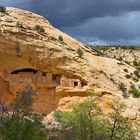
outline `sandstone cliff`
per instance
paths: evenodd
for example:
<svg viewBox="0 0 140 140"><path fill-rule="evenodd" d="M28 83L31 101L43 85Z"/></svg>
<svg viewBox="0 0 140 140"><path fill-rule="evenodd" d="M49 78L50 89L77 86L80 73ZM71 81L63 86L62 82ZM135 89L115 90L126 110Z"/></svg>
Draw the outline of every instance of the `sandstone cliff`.
<svg viewBox="0 0 140 140"><path fill-rule="evenodd" d="M130 85L133 84L139 87L140 81L135 82L131 79L127 79L124 70L125 68L132 74L136 69L125 63L120 65L118 60L103 57L95 55L90 49L86 47L81 43L66 34L55 28L43 17L30 12L19 9L13 8L7 8L6 13L0 13L0 67L1 65L0 74L0 78L3 80L0 80L5 87L3 91L6 91L8 95L7 87L9 80L8 76L12 72L16 70L28 68L37 70L43 72L66 75L72 78L76 79L80 79L83 84L85 85L82 90L70 91L69 92L53 93L51 97L47 94L38 95L38 101L36 104L37 111L40 111L40 108L44 108L44 110L40 112L46 112L45 108L49 108L52 110L57 107L57 105L61 98L67 96L76 96L74 95L86 96L86 91L91 88L104 93L105 92L110 93L114 95L122 95L121 91L119 91L118 86L120 83L124 83L129 90ZM45 30L45 32L39 33L34 30L35 25L41 25ZM79 48L83 51L83 55L81 58L77 53L77 49ZM47 102L51 100L52 104L46 105L46 101ZM17 24L21 24L23 26L18 28ZM12 99L12 93L7 97ZM63 40L58 39L62 35Z"/></svg>

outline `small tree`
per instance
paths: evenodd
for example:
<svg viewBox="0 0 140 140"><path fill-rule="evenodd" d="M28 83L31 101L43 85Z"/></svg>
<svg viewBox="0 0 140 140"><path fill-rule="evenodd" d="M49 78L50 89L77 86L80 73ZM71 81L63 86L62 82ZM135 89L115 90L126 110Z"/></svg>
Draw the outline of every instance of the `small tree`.
<svg viewBox="0 0 140 140"><path fill-rule="evenodd" d="M70 139L71 140L135 140L135 138L132 121L129 120L129 118L123 116L122 114L125 110L125 105L116 100L113 101L113 103L110 103L110 109L113 111L106 116L103 115L100 108L97 104L97 103L91 100L87 100L87 101L78 105L74 107L72 112L60 112L60 111L53 115L56 117L54 118L64 126L65 130L69 130L71 132Z"/></svg>
<svg viewBox="0 0 140 140"><path fill-rule="evenodd" d="M56 120L62 124L66 129L67 131L68 129L70 133L71 131L71 140L92 140L96 139L98 140L102 140L102 138L106 139L105 131L103 123L99 117L98 116L100 109L95 102L93 102L90 100L87 101L78 105L73 108L73 112L58 112L55 115Z"/></svg>
<svg viewBox="0 0 140 140"><path fill-rule="evenodd" d="M63 42L63 37L61 35L57 38L62 42Z"/></svg>
<svg viewBox="0 0 140 140"><path fill-rule="evenodd" d="M114 101L110 103L110 107L113 111L109 114L108 118L107 133L109 134L108 137L109 135L109 140L135 140L135 135L133 129L132 131L133 126L132 121L128 120L130 119L121 115L125 112L126 107L122 102L121 104L118 100L114 100Z"/></svg>
<svg viewBox="0 0 140 140"><path fill-rule="evenodd" d="M34 30L38 32L39 33L44 33L45 31L45 30L42 26L38 25L35 25L34 28Z"/></svg>
<svg viewBox="0 0 140 140"><path fill-rule="evenodd" d="M4 12L3 13L6 11L6 7L2 5L0 5L0 12Z"/></svg>
<svg viewBox="0 0 140 140"><path fill-rule="evenodd" d="M127 89L125 85L122 83L120 83L118 87L121 92L122 90L123 95L125 98L128 97L127 93Z"/></svg>
<svg viewBox="0 0 140 140"><path fill-rule="evenodd" d="M32 97L34 94L34 93L31 87L29 86L23 90L17 93L17 95L12 105L12 111L9 113L6 108L2 105L1 105L3 109L1 110L0 115L0 135L0 139L5 140L42 140L46 140L46 135L43 129L44 129L42 125L39 120L35 117L34 118L34 114L32 114L32 110L31 106L32 102Z"/></svg>
<svg viewBox="0 0 140 140"><path fill-rule="evenodd" d="M84 54L82 49L78 48L77 50L77 54L79 55L80 59L83 55Z"/></svg>

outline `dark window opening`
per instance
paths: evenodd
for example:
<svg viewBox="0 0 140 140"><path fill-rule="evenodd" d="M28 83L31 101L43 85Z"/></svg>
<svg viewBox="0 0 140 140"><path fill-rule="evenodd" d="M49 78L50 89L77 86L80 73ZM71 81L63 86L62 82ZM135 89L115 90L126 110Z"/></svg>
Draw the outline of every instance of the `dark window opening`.
<svg viewBox="0 0 140 140"><path fill-rule="evenodd" d="M77 87L78 86L78 82L76 80L74 83L74 87Z"/></svg>
<svg viewBox="0 0 140 140"><path fill-rule="evenodd" d="M60 80L61 76L59 75L52 75L52 80L55 81L60 84Z"/></svg>
<svg viewBox="0 0 140 140"><path fill-rule="evenodd" d="M87 86L87 83L85 82L81 82L82 87Z"/></svg>
<svg viewBox="0 0 140 140"><path fill-rule="evenodd" d="M47 76L47 74L48 73L44 72L43 71L42 76Z"/></svg>
<svg viewBox="0 0 140 140"><path fill-rule="evenodd" d="M21 72L23 73L25 73L23 72L28 73L26 72L36 74L37 72L37 70L31 68L28 68L24 69L16 70L10 73L13 74L17 74Z"/></svg>

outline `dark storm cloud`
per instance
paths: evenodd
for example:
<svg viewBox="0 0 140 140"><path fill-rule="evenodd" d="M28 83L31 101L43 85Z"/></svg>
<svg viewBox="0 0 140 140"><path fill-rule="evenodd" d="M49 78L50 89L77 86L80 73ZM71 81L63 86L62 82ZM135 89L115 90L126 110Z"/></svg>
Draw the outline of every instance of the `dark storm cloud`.
<svg viewBox="0 0 140 140"><path fill-rule="evenodd" d="M66 32L68 32L72 35L77 36L77 39L82 40L83 40L86 42L94 41L99 40L100 42L104 42L104 41L112 44L113 42L111 41L118 42L118 44L124 43L122 44L127 44L128 43L133 45L137 44L138 45L140 41L140 31L139 27L140 23L140 12L129 12L129 13L119 16L115 17L111 17L95 18L91 19L85 23L82 24L74 27L64 28L62 29ZM125 42L126 40L126 43Z"/></svg>
<svg viewBox="0 0 140 140"><path fill-rule="evenodd" d="M74 27L64 28L64 30L69 30L77 35L79 31L82 35L89 37L96 36L94 35L100 36L101 39L108 40L116 40L120 38L121 37L124 39L132 39L138 37L136 36L140 36L140 29L138 28L140 24L140 12L129 12L129 13L116 17L110 17L97 18L93 18L87 21L87 22L80 25Z"/></svg>
<svg viewBox="0 0 140 140"><path fill-rule="evenodd" d="M139 43L138 39L140 35L140 31L139 26L140 20L139 15L140 17L140 0L3 0L3 2L6 1L7 6L14 6L35 12L44 16L53 23L53 25L65 31L75 37L82 40L84 37L84 40L88 41L89 39L92 40L102 40L105 42L110 42L123 41L121 40L128 42L128 40L135 40Z"/></svg>
<svg viewBox="0 0 140 140"><path fill-rule="evenodd" d="M23 1L15 0L7 0L7 3L10 5L19 7L31 10L32 11L36 12L45 16L46 17L48 17L56 26L61 27L65 27L74 25L86 21L87 19L99 17L112 16L117 16L130 11L135 11L140 10L140 0L21 0Z"/></svg>

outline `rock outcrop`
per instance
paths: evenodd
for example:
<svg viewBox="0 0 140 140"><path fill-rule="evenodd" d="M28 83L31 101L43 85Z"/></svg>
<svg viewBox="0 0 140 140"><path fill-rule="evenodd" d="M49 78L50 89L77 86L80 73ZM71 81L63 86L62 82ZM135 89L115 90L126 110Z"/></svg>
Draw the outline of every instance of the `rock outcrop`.
<svg viewBox="0 0 140 140"><path fill-rule="evenodd" d="M4 95L3 100L7 100L9 103L13 98L16 92L21 86L20 85L27 83L33 85L36 90L41 90L38 93L33 106L36 112L47 113L57 108L58 105L61 98L68 96L87 96L87 91L91 89L102 89L103 93L110 93L113 95L122 95L121 91L119 91L118 86L120 83L124 83L129 90L131 84L138 86L139 82L135 82L130 79L127 79L125 75L124 69L128 69L129 72L133 73L136 69L124 63L121 66L118 61L114 59L97 56L92 52L90 48L85 47L83 44L64 33L59 30L55 28L43 17L30 12L19 9L13 8L7 8L6 13L0 13L0 76L0 90ZM46 74L44 73L60 76L60 81L59 79L57 85L51 84L51 89L47 82L41 83L43 78L40 81L41 84L37 84L36 77L34 82L30 81L30 76L36 74L36 73L41 76L46 76ZM62 86L61 83L62 77L67 77L72 83L73 81L73 86ZM43 32L38 32L33 28L37 25L44 28L46 30ZM22 80L21 73L26 72L27 79ZM81 49L84 55L80 57L76 50ZM12 85L15 84L14 88L10 89L10 85ZM11 79L13 73L16 78ZM75 82L78 80L81 86L78 86L79 84ZM21 76L17 76L18 73ZM28 73L32 72L32 74Z"/></svg>

